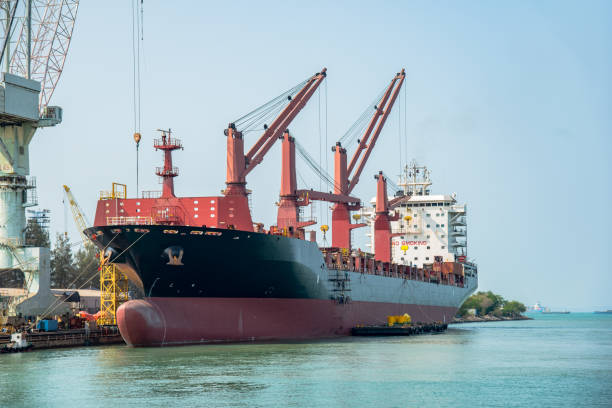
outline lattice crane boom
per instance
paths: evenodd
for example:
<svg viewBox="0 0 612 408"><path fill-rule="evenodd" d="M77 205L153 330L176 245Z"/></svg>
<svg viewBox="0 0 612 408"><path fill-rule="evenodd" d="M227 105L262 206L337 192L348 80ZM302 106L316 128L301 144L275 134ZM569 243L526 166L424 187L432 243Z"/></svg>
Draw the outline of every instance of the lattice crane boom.
<svg viewBox="0 0 612 408"><path fill-rule="evenodd" d="M353 156L347 170L347 176L351 179L346 193L350 194L358 182L360 176L380 134L389 115L405 79L405 72L403 68L391 82L385 93L380 105L376 107L376 111L372 118L367 130L360 142L358 149ZM364 152L359 164L351 178L351 173L360 156ZM375 125L376 127L373 134L372 133Z"/></svg>
<svg viewBox="0 0 612 408"><path fill-rule="evenodd" d="M79 0L8 0L3 7L16 7L16 20L10 33L4 33L5 38L8 34L8 44L4 58L9 60L9 72L16 75L35 80L41 82L41 90L39 98L39 108L41 115L49 103L61 76L70 44L77 15Z"/></svg>
<svg viewBox="0 0 612 408"><path fill-rule="evenodd" d="M89 223L86 220L84 214L82 210L76 201L69 187L65 185L63 187L70 206L74 221L76 225L79 230L80 235L84 245L89 246L93 245L90 239L84 234L84 230L88 228Z"/></svg>

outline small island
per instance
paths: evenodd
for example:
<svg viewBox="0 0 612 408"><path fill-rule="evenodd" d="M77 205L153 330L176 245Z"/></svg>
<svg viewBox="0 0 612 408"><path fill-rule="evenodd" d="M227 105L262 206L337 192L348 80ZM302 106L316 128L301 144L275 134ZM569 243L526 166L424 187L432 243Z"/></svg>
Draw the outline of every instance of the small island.
<svg viewBox="0 0 612 408"><path fill-rule="evenodd" d="M523 314L527 309L523 303L514 300L508 301L501 296L490 291L486 292L480 291L468 298L462 305L452 323L482 322L489 321L524 320L532 320Z"/></svg>

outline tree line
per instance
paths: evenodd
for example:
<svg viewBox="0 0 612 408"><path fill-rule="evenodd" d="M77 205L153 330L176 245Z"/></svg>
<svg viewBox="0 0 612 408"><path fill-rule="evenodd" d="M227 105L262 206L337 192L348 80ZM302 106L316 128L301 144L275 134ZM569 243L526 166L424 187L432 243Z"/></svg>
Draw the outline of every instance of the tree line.
<svg viewBox="0 0 612 408"><path fill-rule="evenodd" d="M467 315L470 309L475 309L480 316L488 315L513 317L517 317L526 311L526 306L522 303L514 300L510 301L505 299L501 296L490 291L486 292L480 291L468 298L460 308L457 314L462 317Z"/></svg>

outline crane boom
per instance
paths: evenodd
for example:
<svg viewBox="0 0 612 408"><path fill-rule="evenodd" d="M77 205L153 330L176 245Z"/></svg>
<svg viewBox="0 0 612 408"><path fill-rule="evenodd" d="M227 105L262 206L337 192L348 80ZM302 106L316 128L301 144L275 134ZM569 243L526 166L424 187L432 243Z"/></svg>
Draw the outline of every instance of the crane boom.
<svg viewBox="0 0 612 408"><path fill-rule="evenodd" d="M376 128L361 160L348 186L347 193L350 194L358 182L361 173L371 153L389 115L393 107L395 101L403 84L405 73L404 68L392 81L385 94L381 103L381 106L377 107L376 112L371 121L367 131L360 143L358 149L355 153L352 159L347 172L350 178L351 171L369 139L371 131L378 120ZM393 88L393 92L389 101L389 94Z"/></svg>
<svg viewBox="0 0 612 408"><path fill-rule="evenodd" d="M309 78L303 88L292 98L290 102L285 108L265 131L262 135L249 151L246 156L246 161L250 162L264 144L270 139L272 135L277 129L285 117L294 109L296 105L316 79L317 75ZM324 68L323 72L325 72Z"/></svg>
<svg viewBox="0 0 612 408"><path fill-rule="evenodd" d="M365 131L360 140L359 145L347 167L346 149L339 142L332 148L334 152L335 170L334 181L336 194L349 196L355 187L388 117L405 79L405 72L403 68L391 81L380 100L375 107L375 111ZM350 212L360 207L356 205L350 206L345 202L336 202L332 211L332 246L342 248L351 249L351 230L366 225L364 224L351 224Z"/></svg>
<svg viewBox="0 0 612 408"><path fill-rule="evenodd" d="M291 101L294 102L291 106L291 110L285 109L275 122L279 122L270 133L266 142L258 153L251 160L244 172L245 177L257 164L261 163L265 155L276 141L281 136L288 126L303 108L326 76L326 69L323 68L322 72L317 74L310 79L307 84L298 95L300 96ZM272 129L271 126L268 130Z"/></svg>
<svg viewBox="0 0 612 408"><path fill-rule="evenodd" d="M84 245L89 246L93 245L90 239L84 234L84 230L88 228L88 223L86 222L84 214L73 195L70 188L66 184L63 187L70 206L74 221L81 236Z"/></svg>

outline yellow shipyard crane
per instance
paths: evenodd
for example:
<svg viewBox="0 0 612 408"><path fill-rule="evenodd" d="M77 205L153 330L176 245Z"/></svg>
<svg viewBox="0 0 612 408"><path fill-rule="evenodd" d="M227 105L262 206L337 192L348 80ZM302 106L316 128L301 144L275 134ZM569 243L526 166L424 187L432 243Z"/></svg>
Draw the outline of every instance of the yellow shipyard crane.
<svg viewBox="0 0 612 408"><path fill-rule="evenodd" d="M106 255L104 251L100 251L99 256L100 263L99 267L100 275L100 316L97 320L98 324L103 325L116 325L116 311L121 304L128 300L128 278L121 272L120 272L114 263L110 262L110 255ZM92 248L93 244L87 237L83 231L88 228L88 224L81 209L68 186L64 185L64 190L70 206L74 221L81 235L82 240L85 246Z"/></svg>
<svg viewBox="0 0 612 408"><path fill-rule="evenodd" d="M70 189L67 185L63 185L64 190L70 206L74 221L81 236L82 241L85 246L90 247L93 245L89 238L84 234L84 230L88 228L88 224L85 219L83 212L76 201Z"/></svg>

